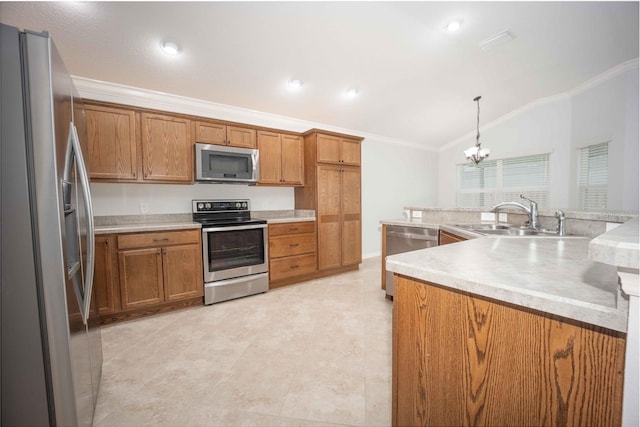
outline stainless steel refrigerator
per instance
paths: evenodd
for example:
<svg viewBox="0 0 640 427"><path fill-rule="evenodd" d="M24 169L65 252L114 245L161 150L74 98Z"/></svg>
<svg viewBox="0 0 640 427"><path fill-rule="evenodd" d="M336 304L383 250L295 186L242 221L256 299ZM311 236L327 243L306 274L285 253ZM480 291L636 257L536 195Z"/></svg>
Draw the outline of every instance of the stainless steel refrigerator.
<svg viewBox="0 0 640 427"><path fill-rule="evenodd" d="M0 135L1 245L0 264L1 270L0 403L1 425L75 425L88 426L92 424L102 367L102 351L96 304L92 292L94 256L94 228L88 177L82 154L82 142L86 135L83 107L57 50L48 34L31 32L0 24Z"/></svg>

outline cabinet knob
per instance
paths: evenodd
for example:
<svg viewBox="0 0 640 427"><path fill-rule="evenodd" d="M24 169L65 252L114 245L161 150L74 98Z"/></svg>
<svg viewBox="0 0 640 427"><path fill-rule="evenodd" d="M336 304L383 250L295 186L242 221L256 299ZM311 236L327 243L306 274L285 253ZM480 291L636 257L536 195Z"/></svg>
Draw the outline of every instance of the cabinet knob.
<svg viewBox="0 0 640 427"><path fill-rule="evenodd" d="M290 244L290 247L297 247L300 245L296 243L294 244Z"/></svg>
<svg viewBox="0 0 640 427"><path fill-rule="evenodd" d="M290 266L290 269L295 269L299 268L299 265L294 265Z"/></svg>

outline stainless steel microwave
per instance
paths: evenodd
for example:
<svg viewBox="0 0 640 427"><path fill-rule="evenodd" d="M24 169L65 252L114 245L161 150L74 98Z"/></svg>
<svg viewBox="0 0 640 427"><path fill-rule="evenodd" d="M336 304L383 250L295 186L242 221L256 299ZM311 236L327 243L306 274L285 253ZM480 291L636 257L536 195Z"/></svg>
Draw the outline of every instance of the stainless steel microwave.
<svg viewBox="0 0 640 427"><path fill-rule="evenodd" d="M243 148L196 143L195 150L196 181L218 183L236 183L253 185L257 183L259 178L259 153L257 149Z"/></svg>

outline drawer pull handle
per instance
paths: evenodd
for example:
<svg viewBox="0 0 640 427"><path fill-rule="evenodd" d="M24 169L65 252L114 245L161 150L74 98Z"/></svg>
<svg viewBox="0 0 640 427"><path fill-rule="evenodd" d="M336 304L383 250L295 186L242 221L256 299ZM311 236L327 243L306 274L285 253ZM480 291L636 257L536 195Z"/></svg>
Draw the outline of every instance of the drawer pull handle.
<svg viewBox="0 0 640 427"><path fill-rule="evenodd" d="M300 245L296 243L294 244L290 244L290 247L297 247Z"/></svg>
<svg viewBox="0 0 640 427"><path fill-rule="evenodd" d="M290 266L290 269L295 269L299 268L299 265L294 265Z"/></svg>
<svg viewBox="0 0 640 427"><path fill-rule="evenodd" d="M156 242L167 241L170 239L168 238L154 238L153 241Z"/></svg>

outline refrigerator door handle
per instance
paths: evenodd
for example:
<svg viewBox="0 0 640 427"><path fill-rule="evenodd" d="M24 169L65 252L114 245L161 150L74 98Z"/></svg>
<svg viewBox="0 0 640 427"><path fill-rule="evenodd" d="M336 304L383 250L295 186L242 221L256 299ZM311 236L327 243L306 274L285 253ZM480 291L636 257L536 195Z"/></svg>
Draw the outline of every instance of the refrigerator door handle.
<svg viewBox="0 0 640 427"><path fill-rule="evenodd" d="M80 179L80 184L84 197L83 196L87 219L87 259L85 275L85 288L84 297L80 308L83 321L86 325L89 317L92 292L95 260L95 230L88 175L81 148L77 130L73 122L70 122L69 137L71 140L76 158L77 171Z"/></svg>

